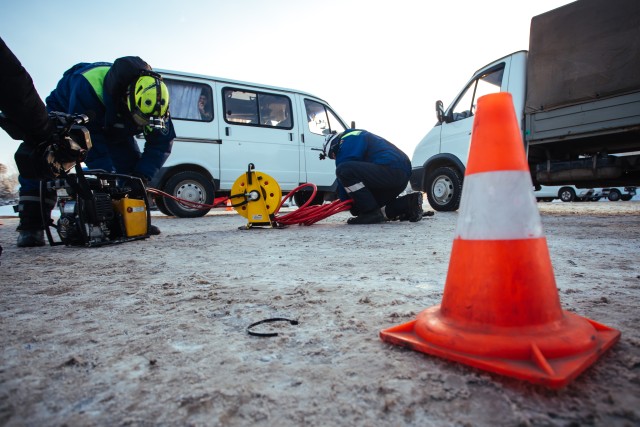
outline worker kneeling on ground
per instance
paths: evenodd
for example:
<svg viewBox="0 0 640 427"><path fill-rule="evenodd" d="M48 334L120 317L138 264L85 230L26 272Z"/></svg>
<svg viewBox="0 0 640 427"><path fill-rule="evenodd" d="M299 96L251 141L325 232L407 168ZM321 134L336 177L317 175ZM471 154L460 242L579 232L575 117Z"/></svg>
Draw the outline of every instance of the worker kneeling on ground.
<svg viewBox="0 0 640 427"><path fill-rule="evenodd" d="M420 221L423 215L422 204L422 193L416 192L398 197L407 187L411 172L411 164L407 155L390 142L370 132L363 130L351 129L341 133L328 135L320 159L327 157L335 160L338 185L338 195L341 200L351 199L354 203L350 213L355 216L347 220L348 224L371 224L383 222L387 220Z"/></svg>

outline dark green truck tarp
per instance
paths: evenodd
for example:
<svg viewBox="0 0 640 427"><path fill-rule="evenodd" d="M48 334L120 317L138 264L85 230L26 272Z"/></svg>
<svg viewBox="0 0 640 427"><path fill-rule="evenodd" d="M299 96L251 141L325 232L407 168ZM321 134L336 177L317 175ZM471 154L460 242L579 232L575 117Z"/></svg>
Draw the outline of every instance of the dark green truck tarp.
<svg viewBox="0 0 640 427"><path fill-rule="evenodd" d="M527 73L526 113L531 113L548 110L587 101L640 90L640 0L580 0L532 18Z"/></svg>

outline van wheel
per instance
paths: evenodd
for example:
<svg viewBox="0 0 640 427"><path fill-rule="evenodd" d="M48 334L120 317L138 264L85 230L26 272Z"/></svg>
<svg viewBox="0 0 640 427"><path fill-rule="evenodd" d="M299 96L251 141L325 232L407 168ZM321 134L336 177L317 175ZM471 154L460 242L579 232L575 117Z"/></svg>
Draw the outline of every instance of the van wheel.
<svg viewBox="0 0 640 427"><path fill-rule="evenodd" d="M160 212L167 216L174 216L169 210L166 205L165 197L161 196L156 196L154 199L156 207L157 207Z"/></svg>
<svg viewBox="0 0 640 427"><path fill-rule="evenodd" d="M191 171L179 172L169 178L164 186L164 191L178 198L198 203L211 205L214 200L214 185L208 178L199 172ZM204 216L209 212L210 208L196 208L184 205L171 199L166 199L165 202L166 207L173 216L184 218L192 218Z"/></svg>
<svg viewBox="0 0 640 427"><path fill-rule="evenodd" d="M450 167L440 167L429 175L425 183L425 189L429 203L434 210L439 211L456 211L459 207L462 191L462 185L463 179L457 170Z"/></svg>
<svg viewBox="0 0 640 427"><path fill-rule="evenodd" d="M559 192L558 196L562 202L571 202L575 200L576 196L575 192L572 188L566 187L559 189Z"/></svg>
<svg viewBox="0 0 640 427"><path fill-rule="evenodd" d="M618 201L620 200L622 195L620 191L616 189L612 189L609 191L608 198L609 200L613 202Z"/></svg>

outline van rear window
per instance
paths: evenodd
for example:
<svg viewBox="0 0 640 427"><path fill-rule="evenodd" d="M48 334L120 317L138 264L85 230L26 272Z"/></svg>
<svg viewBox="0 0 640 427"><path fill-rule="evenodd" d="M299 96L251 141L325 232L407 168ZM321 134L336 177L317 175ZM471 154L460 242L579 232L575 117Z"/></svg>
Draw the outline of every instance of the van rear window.
<svg viewBox="0 0 640 427"><path fill-rule="evenodd" d="M243 125L289 129L293 127L291 99L287 96L269 93L256 92L230 88L224 88L222 92L223 96L224 113L225 121L229 123Z"/></svg>
<svg viewBox="0 0 640 427"><path fill-rule="evenodd" d="M168 88L170 97L170 111L172 119L209 122L213 120L214 115L212 89L209 85L168 79L163 79Z"/></svg>

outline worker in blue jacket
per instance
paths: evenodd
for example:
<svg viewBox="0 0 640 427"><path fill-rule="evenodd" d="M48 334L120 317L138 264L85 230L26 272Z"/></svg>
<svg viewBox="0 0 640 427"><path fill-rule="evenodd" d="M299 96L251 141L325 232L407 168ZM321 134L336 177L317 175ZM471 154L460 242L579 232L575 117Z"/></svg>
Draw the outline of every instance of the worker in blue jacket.
<svg viewBox="0 0 640 427"><path fill-rule="evenodd" d="M327 136L321 158L328 157L335 160L338 185L338 195L341 200L351 199L354 203L351 212L354 216L348 220L348 224L371 224L383 222L387 220L408 220L414 222L421 220L423 215L422 204L422 194L418 192L398 197L407 187L411 172L411 164L407 155L390 142L366 130L351 129L344 132Z"/></svg>
<svg viewBox="0 0 640 427"><path fill-rule="evenodd" d="M169 94L167 86L145 61L138 57L129 56L117 59L113 64L105 62L78 64L66 71L56 87L46 99L47 110L84 114L90 119L86 126L90 133L92 145L85 162L90 169L97 169L140 177L147 183L162 166L170 154L175 133L169 114ZM20 177L21 188L18 209L20 219L18 247L45 245L39 195L39 182ZM46 211L50 212L55 203L55 194L46 194ZM134 137L138 134L143 134L146 142L142 153ZM149 234L160 234L159 228L151 225Z"/></svg>

